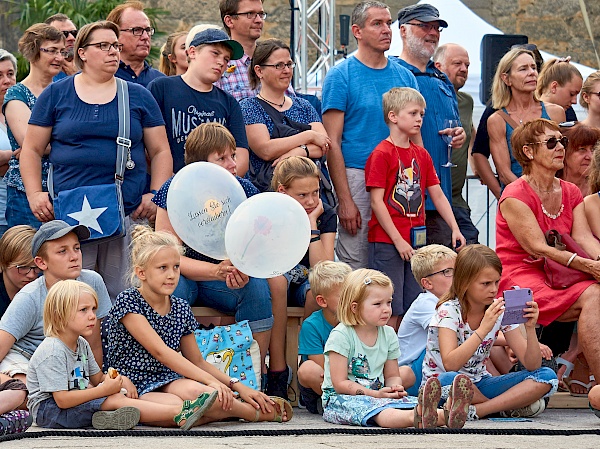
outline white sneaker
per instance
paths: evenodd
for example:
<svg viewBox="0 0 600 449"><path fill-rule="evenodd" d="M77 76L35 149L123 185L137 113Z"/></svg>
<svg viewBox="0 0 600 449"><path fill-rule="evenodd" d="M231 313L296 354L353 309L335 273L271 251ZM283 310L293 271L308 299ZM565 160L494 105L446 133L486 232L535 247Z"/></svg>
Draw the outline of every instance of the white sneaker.
<svg viewBox="0 0 600 449"><path fill-rule="evenodd" d="M546 407L544 399L543 398L536 401L528 406L522 408L506 411L500 412L500 416L507 418L531 418L535 417L539 415L544 411Z"/></svg>

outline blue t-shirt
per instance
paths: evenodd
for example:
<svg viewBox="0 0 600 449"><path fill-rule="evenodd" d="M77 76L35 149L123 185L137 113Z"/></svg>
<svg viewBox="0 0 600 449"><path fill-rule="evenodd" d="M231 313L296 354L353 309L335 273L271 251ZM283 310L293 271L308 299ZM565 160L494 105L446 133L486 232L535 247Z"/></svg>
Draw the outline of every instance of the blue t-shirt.
<svg viewBox="0 0 600 449"><path fill-rule="evenodd" d="M41 94L32 112L30 124L45 127L52 127L50 161L53 165L54 194L64 190L68 190L83 185L94 185L114 183L117 148L116 142L119 122L117 96L105 104L89 104L82 101L76 93L74 82L75 76L51 84ZM164 125L160 111L152 95L142 86L129 83L130 121L131 157L135 163L135 169L125 171L122 189L125 211L127 215L133 212L140 203L146 182L147 167L143 134L143 129Z"/></svg>
<svg viewBox="0 0 600 449"><path fill-rule="evenodd" d="M445 128L444 119L460 120L457 97L453 86L446 75L437 69L432 61L427 64L426 71L422 72L416 67L396 57L392 57L391 59L412 72L415 76L420 90L426 101L426 109L421 130L424 147L430 154L443 191L450 204L452 204L452 187L451 168L441 166L448 161L447 144L438 132ZM426 210L435 210L432 200L427 195L426 204Z"/></svg>
<svg viewBox="0 0 600 449"><path fill-rule="evenodd" d="M29 89L20 82L9 88L5 95L2 107L3 113L5 113L6 106L9 102L14 100L23 102L32 111L37 99ZM4 178L7 185L24 192L25 190L20 172L19 160L13 156L8 163L9 167ZM42 186L44 191L47 191L47 176L50 164L47 156L42 156ZM13 152L20 148L20 146L14 137L7 122L7 133Z"/></svg>
<svg viewBox="0 0 600 449"><path fill-rule="evenodd" d="M153 68L144 60L144 67L142 71L138 76L133 69L122 61L120 61L119 67L115 75L116 77L133 83L142 85L143 87L147 87L150 82L157 78L164 77L166 76L163 73Z"/></svg>
<svg viewBox="0 0 600 449"><path fill-rule="evenodd" d="M159 207L167 211L167 197L169 188L173 178L172 176L170 179L165 182L157 192L152 201ZM183 243L185 251L185 255L190 258L195 260L204 261L217 264L221 262L211 258L200 253ZM236 178L243 188L247 198L248 198L259 193L258 189L248 180L236 176Z"/></svg>
<svg viewBox="0 0 600 449"><path fill-rule="evenodd" d="M252 97L241 100L240 104L244 120L245 125L262 124L266 126L271 138L274 128L274 124L270 117L264 109L257 98ZM314 107L306 100L298 97L297 97L293 97L292 106L282 114L289 119L301 123L308 124L322 121ZM262 164L262 160L254 152L250 151L249 161L257 171Z"/></svg>
<svg viewBox="0 0 600 449"><path fill-rule="evenodd" d="M302 360L307 360L309 355L320 355L324 353L325 344L330 334L334 327L326 320L322 309L312 313L309 317L304 320L301 327L299 337L299 345L298 354L302 356Z"/></svg>
<svg viewBox="0 0 600 449"><path fill-rule="evenodd" d="M210 92L201 92L191 87L179 76L162 77L151 82L148 88L157 101L166 124L168 138L173 158L173 167L175 173L184 167L184 148L187 137L196 127L205 122L217 122L225 126L232 133L238 148L248 148L244 124L240 107L234 97L217 87L213 87Z"/></svg>
<svg viewBox="0 0 600 449"><path fill-rule="evenodd" d="M346 167L364 169L368 157L373 149L390 134L384 119L382 100L382 95L394 87L409 87L419 90L415 77L406 69L390 61L384 69L374 69L365 65L353 56L330 69L324 81L322 96L323 114L331 109L338 110L344 112L344 123L342 137L341 148Z"/></svg>

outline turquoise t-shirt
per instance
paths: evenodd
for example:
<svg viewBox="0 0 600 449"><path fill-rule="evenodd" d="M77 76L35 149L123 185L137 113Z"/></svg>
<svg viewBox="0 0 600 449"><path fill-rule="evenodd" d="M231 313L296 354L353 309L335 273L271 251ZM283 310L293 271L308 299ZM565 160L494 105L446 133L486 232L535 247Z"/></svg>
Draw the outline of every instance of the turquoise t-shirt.
<svg viewBox="0 0 600 449"><path fill-rule="evenodd" d="M299 354L304 362L309 357L307 356L323 354L326 342L331 332L334 328L325 318L323 312L323 308L314 312L307 318L303 321L299 336Z"/></svg>
<svg viewBox="0 0 600 449"><path fill-rule="evenodd" d="M397 336L393 328L389 326L378 327L378 334L376 342L373 346L367 346L360 340L354 328L341 323L333 329L325 346L324 380L322 385L323 395L323 403L326 404L329 397L336 394L330 376L329 353L334 352L348 358L348 379L372 390L380 390L384 385L383 369L387 360L392 360L396 362L400 354Z"/></svg>

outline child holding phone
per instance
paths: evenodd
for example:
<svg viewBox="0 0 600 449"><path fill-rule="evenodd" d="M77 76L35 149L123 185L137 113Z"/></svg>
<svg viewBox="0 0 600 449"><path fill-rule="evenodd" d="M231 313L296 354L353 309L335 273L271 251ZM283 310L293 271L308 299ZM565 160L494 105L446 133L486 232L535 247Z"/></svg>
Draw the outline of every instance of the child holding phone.
<svg viewBox="0 0 600 449"><path fill-rule="evenodd" d="M552 369L540 366L542 357L535 330L539 312L538 305L533 299L527 302L522 314L527 320L525 324L526 339L516 325L501 325L505 305L504 297L497 298L498 286L502 270L501 262L495 252L486 246L477 244L467 246L458 254L451 289L438 303L436 313L430 324L425 358L423 364L423 378L437 377L443 387L450 384L459 373L469 376L477 390L469 410L469 419L476 419L498 412L507 417L535 417L545 410L544 398L556 392L558 382L556 375ZM485 364L499 331L503 332L507 343L524 366L526 370L493 377L487 370Z"/></svg>

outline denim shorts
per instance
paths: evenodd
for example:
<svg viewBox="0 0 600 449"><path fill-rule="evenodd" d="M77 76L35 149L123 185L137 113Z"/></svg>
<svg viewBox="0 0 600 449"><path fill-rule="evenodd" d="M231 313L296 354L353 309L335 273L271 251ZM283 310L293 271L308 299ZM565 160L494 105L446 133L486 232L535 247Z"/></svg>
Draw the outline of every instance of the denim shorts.
<svg viewBox="0 0 600 449"><path fill-rule="evenodd" d="M291 282L286 272L284 275L288 281L288 306L293 307L304 307L306 300L306 296L310 288L310 284L308 280L306 280L300 284L296 284Z"/></svg>
<svg viewBox="0 0 600 449"><path fill-rule="evenodd" d="M38 426L48 428L53 428L57 429L64 428L70 429L92 427L92 417L94 413L101 410L101 406L107 397L92 400L68 409L62 409L56 404L55 399L51 397L40 403L35 414L35 421Z"/></svg>
<svg viewBox="0 0 600 449"><path fill-rule="evenodd" d="M551 386L550 391L543 397L549 397L557 391L558 381L556 374L551 368L546 367L542 367L534 371L529 371L525 370L506 374L498 376L485 376L480 380L473 383L486 398L491 399L500 395L516 385L526 380L531 379L539 383L545 383ZM453 380L459 372L447 372L439 375L438 378L443 386L451 384Z"/></svg>
<svg viewBox="0 0 600 449"><path fill-rule="evenodd" d="M270 291L267 280L263 279L250 278L249 282L241 289L229 289L224 281L201 281L197 282L180 275L180 280L172 295L187 300L190 305L209 307L213 308L223 313L234 315L236 322L247 320L253 333L266 331L272 328L273 320Z"/></svg>
<svg viewBox="0 0 600 449"><path fill-rule="evenodd" d="M422 381L423 365L423 361L427 350L423 350L419 357L410 364L410 367L414 374L416 379L414 384L409 388L405 389L410 396L418 396L418 392Z"/></svg>

